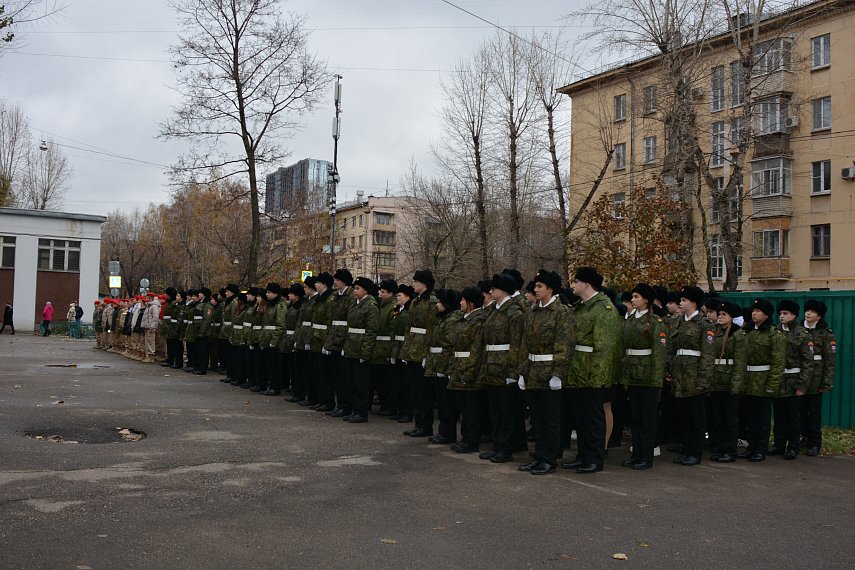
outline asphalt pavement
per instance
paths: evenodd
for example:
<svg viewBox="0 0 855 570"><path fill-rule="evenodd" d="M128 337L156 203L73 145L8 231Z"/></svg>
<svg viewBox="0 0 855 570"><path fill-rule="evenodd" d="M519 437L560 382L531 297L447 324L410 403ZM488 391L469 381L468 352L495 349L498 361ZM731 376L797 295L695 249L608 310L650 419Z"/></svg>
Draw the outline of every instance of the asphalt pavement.
<svg viewBox="0 0 855 570"><path fill-rule="evenodd" d="M92 349L92 342L20 334L0 337L0 565L1 569L342 568L852 568L855 530L855 457L770 459L762 463L673 465L667 452L650 471L637 472L618 466L628 455L626 447L611 450L604 472L585 476L561 470L544 478L518 472L516 463L497 465L401 435L405 426L374 415L367 424L348 424L273 397L265 397L219 382L220 375L195 376Z"/></svg>

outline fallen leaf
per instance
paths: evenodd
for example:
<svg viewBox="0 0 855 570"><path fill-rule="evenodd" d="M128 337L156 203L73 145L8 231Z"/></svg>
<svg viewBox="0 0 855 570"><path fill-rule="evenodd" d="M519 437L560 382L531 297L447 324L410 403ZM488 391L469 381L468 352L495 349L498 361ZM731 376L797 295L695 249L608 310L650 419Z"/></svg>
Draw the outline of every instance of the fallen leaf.
<svg viewBox="0 0 855 570"><path fill-rule="evenodd" d="M398 542L397 540L389 538L382 538L380 541L381 543L386 544L397 544Z"/></svg>
<svg viewBox="0 0 855 570"><path fill-rule="evenodd" d="M643 509L649 508L652 506L648 503L640 503L636 506Z"/></svg>
<svg viewBox="0 0 855 570"><path fill-rule="evenodd" d="M164 377L171 377L171 375L169 374L165 374Z"/></svg>
<svg viewBox="0 0 855 570"><path fill-rule="evenodd" d="M245 405L249 405L250 403L249 401L245 401Z"/></svg>
<svg viewBox="0 0 855 570"><path fill-rule="evenodd" d="M635 544L639 547L645 548L649 548L653 546L654 545L645 542L639 541Z"/></svg>
<svg viewBox="0 0 855 570"><path fill-rule="evenodd" d="M445 526L438 526L436 527L432 527L431 531L432 530L438 531L441 530L447 530L447 527Z"/></svg>
<svg viewBox="0 0 855 570"><path fill-rule="evenodd" d="M823 524L822 527L830 528L835 526L831 524L830 524Z"/></svg>
<svg viewBox="0 0 855 570"><path fill-rule="evenodd" d="M96 536L99 538L106 538L109 536L105 534L100 534Z"/></svg>
<svg viewBox="0 0 855 570"><path fill-rule="evenodd" d="M52 402L53 405L64 404L64 401L62 400L57 400Z"/></svg>
<svg viewBox="0 0 855 570"><path fill-rule="evenodd" d="M604 530L609 531L614 529L611 527L603 527Z"/></svg>
<svg viewBox="0 0 855 570"><path fill-rule="evenodd" d="M78 565L74 568L76 568L76 570L92 570L92 568L88 566L82 565Z"/></svg>
<svg viewBox="0 0 855 570"><path fill-rule="evenodd" d="M574 556L569 554L558 554L558 558L563 559L571 560L575 560L578 559Z"/></svg>
<svg viewBox="0 0 855 570"><path fill-rule="evenodd" d="M612 557L617 560L628 560L628 558L626 554L622 553L614 553Z"/></svg>
<svg viewBox="0 0 855 570"><path fill-rule="evenodd" d="M23 386L19 385L14 385L13 388L20 388Z"/></svg>

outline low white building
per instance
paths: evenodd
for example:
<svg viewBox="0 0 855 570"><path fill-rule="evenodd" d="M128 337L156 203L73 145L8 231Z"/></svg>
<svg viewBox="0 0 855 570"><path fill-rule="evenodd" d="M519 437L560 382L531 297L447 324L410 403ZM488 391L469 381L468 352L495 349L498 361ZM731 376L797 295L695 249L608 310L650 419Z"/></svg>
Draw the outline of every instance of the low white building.
<svg viewBox="0 0 855 570"><path fill-rule="evenodd" d="M0 208L0 308L8 303L13 306L15 328L24 331L32 331L42 321L42 310L46 301L50 301L55 309L54 322L64 322L70 302L79 302L84 310L83 321L91 321L94 301L99 299L99 275L101 226L106 220L104 216L11 208Z"/></svg>

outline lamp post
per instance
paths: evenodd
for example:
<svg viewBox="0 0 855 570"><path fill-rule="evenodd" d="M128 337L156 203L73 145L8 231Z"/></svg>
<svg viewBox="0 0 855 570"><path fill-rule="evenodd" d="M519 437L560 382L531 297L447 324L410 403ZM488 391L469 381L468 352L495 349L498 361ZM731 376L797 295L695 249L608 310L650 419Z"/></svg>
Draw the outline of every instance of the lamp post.
<svg viewBox="0 0 855 570"><path fill-rule="evenodd" d="M341 123L340 119L341 107L341 75L335 74L335 90L334 94L335 114L332 127L332 135L334 142L334 148L333 163L328 173L328 186L330 221L330 269L335 270L335 244L334 240L335 230L336 200L336 186L340 182L340 178L337 168L337 157L338 141L340 137L340 129Z"/></svg>

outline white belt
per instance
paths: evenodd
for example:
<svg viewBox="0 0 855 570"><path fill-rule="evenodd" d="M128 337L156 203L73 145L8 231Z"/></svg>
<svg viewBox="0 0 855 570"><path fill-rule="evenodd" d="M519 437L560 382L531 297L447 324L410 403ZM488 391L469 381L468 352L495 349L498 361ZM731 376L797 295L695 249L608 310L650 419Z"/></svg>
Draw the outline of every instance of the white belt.
<svg viewBox="0 0 855 570"><path fill-rule="evenodd" d="M293 330L286 330L285 333L287 335L294 335L295 333L295 331Z"/></svg>
<svg viewBox="0 0 855 570"><path fill-rule="evenodd" d="M467 358L472 354L468 351L459 352L455 351L454 353L454 357L459 358Z"/></svg>
<svg viewBox="0 0 855 570"><path fill-rule="evenodd" d="M194 316L193 319L196 320L202 320L203 318L203 316Z"/></svg>
<svg viewBox="0 0 855 570"><path fill-rule="evenodd" d="M822 355L814 355L813 360L818 361L824 360L823 359Z"/></svg>
<svg viewBox="0 0 855 570"><path fill-rule="evenodd" d="M303 321L302 324L302 326L307 327L311 327L312 325L313 324L309 321Z"/></svg>
<svg viewBox="0 0 855 570"><path fill-rule="evenodd" d="M553 361L555 355L551 354L529 354L528 359L533 362L546 362Z"/></svg>
<svg viewBox="0 0 855 570"><path fill-rule="evenodd" d="M402 336L396 335L394 338L395 341L405 341L405 336Z"/></svg>
<svg viewBox="0 0 855 570"><path fill-rule="evenodd" d="M592 353L594 351L594 347L582 345L575 345L575 351L582 352Z"/></svg>
<svg viewBox="0 0 855 570"><path fill-rule="evenodd" d="M250 328L252 325L252 323L250 322L243 322L243 327L248 328Z"/></svg>
<svg viewBox="0 0 855 570"><path fill-rule="evenodd" d="M678 349L675 356L691 356L700 357L702 352L698 350L684 349Z"/></svg>
<svg viewBox="0 0 855 570"><path fill-rule="evenodd" d="M624 353L628 356L648 356L653 354L652 349L626 349Z"/></svg>
<svg viewBox="0 0 855 570"><path fill-rule="evenodd" d="M750 365L745 369L749 372L759 372L770 371L771 367L770 365L758 365L754 366Z"/></svg>
<svg viewBox="0 0 855 570"><path fill-rule="evenodd" d="M414 334L426 334L427 332L426 328L410 327L409 332L410 332Z"/></svg>
<svg viewBox="0 0 855 570"><path fill-rule="evenodd" d="M184 320L183 322L184 324L188 324L192 321L188 320Z"/></svg>
<svg viewBox="0 0 855 570"><path fill-rule="evenodd" d="M266 325L268 326L263 326L263 330L276 330L277 327L276 326Z"/></svg>
<svg viewBox="0 0 855 570"><path fill-rule="evenodd" d="M351 334L365 334L365 332L366 332L364 328L348 328L348 333Z"/></svg>
<svg viewBox="0 0 855 570"><path fill-rule="evenodd" d="M378 341L390 341L392 340L391 336L377 336L376 339Z"/></svg>
<svg viewBox="0 0 855 570"><path fill-rule="evenodd" d="M235 330L242 330L243 328L243 326L241 325L234 325L233 328Z"/></svg>
<svg viewBox="0 0 855 570"><path fill-rule="evenodd" d="M801 372L800 368L797 367L795 368L784 369L784 374L796 374Z"/></svg>
<svg viewBox="0 0 855 570"><path fill-rule="evenodd" d="M233 323L230 321L225 321L224 320L223 325L231 326Z"/></svg>
<svg viewBox="0 0 855 570"><path fill-rule="evenodd" d="M435 354L441 354L442 352L442 347L430 347L430 353Z"/></svg>
<svg viewBox="0 0 855 570"><path fill-rule="evenodd" d="M327 330L328 328L328 326L323 324L311 324L312 328L319 330Z"/></svg>
<svg viewBox="0 0 855 570"><path fill-rule="evenodd" d="M502 344L498 345L490 344L486 344L486 352L495 352L510 351L510 344Z"/></svg>
<svg viewBox="0 0 855 570"><path fill-rule="evenodd" d="M345 321L341 321L333 320L331 324L333 326L347 326L349 322Z"/></svg>
<svg viewBox="0 0 855 570"><path fill-rule="evenodd" d="M715 365L722 365L731 366L735 363L733 359L715 359L714 362Z"/></svg>
<svg viewBox="0 0 855 570"><path fill-rule="evenodd" d="M252 330L261 330L262 328L263 327L259 325L259 326L254 325L253 327L252 325Z"/></svg>

